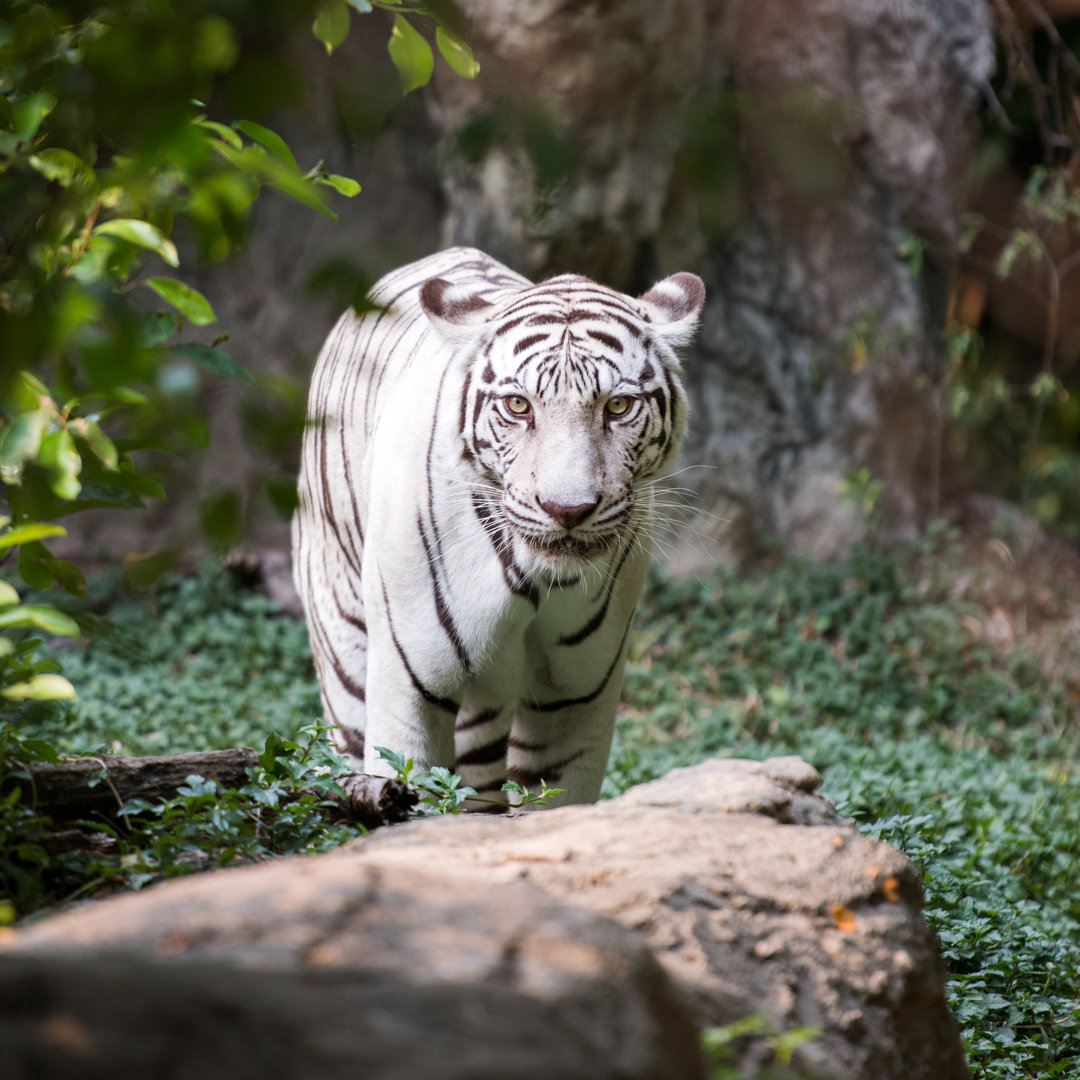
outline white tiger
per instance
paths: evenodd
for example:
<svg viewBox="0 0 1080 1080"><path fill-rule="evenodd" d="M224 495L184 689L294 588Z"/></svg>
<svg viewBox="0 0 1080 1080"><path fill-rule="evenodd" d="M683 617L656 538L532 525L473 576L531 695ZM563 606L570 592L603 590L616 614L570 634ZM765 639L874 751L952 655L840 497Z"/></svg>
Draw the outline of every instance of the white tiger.
<svg viewBox="0 0 1080 1080"><path fill-rule="evenodd" d="M608 757L631 620L648 566L651 482L671 467L685 428L686 404L674 348L691 338L703 303L705 286L694 274L676 273L637 300L573 274L534 285L477 250L455 247L384 276L370 294L379 310L342 316L323 347L313 375L293 531L294 576L304 605L328 723L336 726L339 745L371 774L393 775L376 746L412 757L419 768L453 768L483 797L501 803L506 778L532 788L542 779L564 790L553 802L595 801Z"/></svg>

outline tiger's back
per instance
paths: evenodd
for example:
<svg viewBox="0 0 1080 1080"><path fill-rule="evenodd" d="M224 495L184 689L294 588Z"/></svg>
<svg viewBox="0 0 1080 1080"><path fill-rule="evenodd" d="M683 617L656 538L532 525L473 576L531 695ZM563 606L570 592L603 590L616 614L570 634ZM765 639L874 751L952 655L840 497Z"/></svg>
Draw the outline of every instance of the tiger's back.
<svg viewBox="0 0 1080 1080"><path fill-rule="evenodd" d="M455 767L482 795L499 800L507 777L529 786L542 779L566 789L562 802L595 799L609 748L628 630L648 562L649 483L671 464L685 424L685 406L672 347L691 333L704 295L698 278L676 274L637 301L573 275L534 286L477 250L454 248L401 269L381 280L371 295L379 310L342 317L324 346L313 375L294 529L294 570L305 609L328 722L336 726L340 744L370 772L389 772L374 749L381 745L414 758L419 767Z"/></svg>

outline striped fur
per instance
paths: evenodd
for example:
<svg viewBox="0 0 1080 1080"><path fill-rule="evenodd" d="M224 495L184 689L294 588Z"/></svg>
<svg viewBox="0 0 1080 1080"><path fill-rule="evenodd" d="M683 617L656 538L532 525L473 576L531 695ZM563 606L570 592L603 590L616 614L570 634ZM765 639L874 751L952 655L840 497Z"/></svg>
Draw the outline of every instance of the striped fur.
<svg viewBox="0 0 1080 1080"><path fill-rule="evenodd" d="M477 250L457 248L423 259L383 278L371 292L378 311L342 317L323 348L313 376L293 532L294 572L307 617L328 722L336 726L341 747L373 774L390 772L374 750L381 745L414 758L419 767L453 767L486 798L502 801L504 779L565 788L561 803L596 799L610 745L631 619L647 568L651 481L670 469L685 427L686 405L673 349L692 334L705 292L699 278L675 274L637 300L570 274L534 286Z"/></svg>

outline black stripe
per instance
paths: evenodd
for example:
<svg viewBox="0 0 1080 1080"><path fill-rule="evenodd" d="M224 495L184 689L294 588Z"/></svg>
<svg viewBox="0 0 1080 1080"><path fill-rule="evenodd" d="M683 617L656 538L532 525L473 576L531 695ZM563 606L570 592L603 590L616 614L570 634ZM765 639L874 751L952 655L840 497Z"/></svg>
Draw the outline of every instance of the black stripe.
<svg viewBox="0 0 1080 1080"><path fill-rule="evenodd" d="M339 616L344 621L366 635L367 629L365 621L361 618L352 614L345 610L336 591L333 594Z"/></svg>
<svg viewBox="0 0 1080 1080"><path fill-rule="evenodd" d="M319 639L320 649L316 651L329 661L334 674L347 692L353 697L360 701L366 701L366 694L365 687L351 678L345 671L335 649L331 647L330 640L325 629L316 616L309 618L309 634Z"/></svg>
<svg viewBox="0 0 1080 1080"><path fill-rule="evenodd" d="M501 761L505 758L508 744L508 735L504 734L491 742L473 749L457 757L456 763L458 767L469 766L486 765Z"/></svg>
<svg viewBox="0 0 1080 1080"><path fill-rule="evenodd" d="M535 787L543 780L550 784L554 784L561 778L561 770L584 755L584 750L580 750L567 757L540 769L529 769L522 766L510 766L507 771L507 779L518 783L528 789Z"/></svg>
<svg viewBox="0 0 1080 1080"><path fill-rule="evenodd" d="M624 352L623 346L619 339L605 332L591 329L587 329L585 335L603 344L621 354Z"/></svg>
<svg viewBox="0 0 1080 1080"><path fill-rule="evenodd" d="M418 514L417 527L427 560L428 569L432 584L436 613L440 624L454 648L459 662L467 671L471 670L469 657L446 601L435 566L443 564L441 553L437 559L427 539L422 519Z"/></svg>
<svg viewBox="0 0 1080 1080"><path fill-rule="evenodd" d="M605 598L601 607L593 617L580 629L574 633L560 638L559 645L564 646L576 646L597 631L604 622L618 577L621 572L632 549L637 534L636 529L628 538L622 555L616 568L608 583Z"/></svg>
<svg viewBox="0 0 1080 1080"><path fill-rule="evenodd" d="M551 336L547 333L538 333L529 335L519 340L513 347L513 355L517 355L539 342L546 340Z"/></svg>
<svg viewBox="0 0 1080 1080"><path fill-rule="evenodd" d="M628 622L616 653L602 681L594 691L581 697L573 699L563 699L552 702L545 702L525 703L526 707L533 711L542 713L553 712L572 706L590 703L598 697L606 687L620 659L632 622L632 618Z"/></svg>
<svg viewBox="0 0 1080 1080"><path fill-rule="evenodd" d="M354 728L343 725L339 725L337 729L339 733L338 738L340 744L347 753L359 759L364 759L365 741L364 733Z"/></svg>
<svg viewBox="0 0 1080 1080"><path fill-rule="evenodd" d="M489 709L481 712L472 717L457 721L454 729L458 732L466 731L473 728L481 726L490 722L497 718L502 710L496 709Z"/></svg>
<svg viewBox="0 0 1080 1080"><path fill-rule="evenodd" d="M407 656L396 635L390 613L390 607L385 582L381 582L388 625L393 642L403 665L416 691L429 703L452 713L456 714L459 709L459 705L450 699L438 696L424 686L417 676L408 660Z"/></svg>

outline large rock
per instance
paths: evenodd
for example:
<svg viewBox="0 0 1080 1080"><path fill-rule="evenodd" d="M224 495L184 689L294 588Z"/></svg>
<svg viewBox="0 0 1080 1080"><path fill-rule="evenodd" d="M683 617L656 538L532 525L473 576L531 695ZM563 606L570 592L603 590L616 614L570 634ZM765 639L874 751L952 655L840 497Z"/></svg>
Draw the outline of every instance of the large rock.
<svg viewBox="0 0 1080 1080"><path fill-rule="evenodd" d="M340 1078L487 1080L544 1075L585 1079L642 1077L681 1079L703 1077L695 1029L685 1004L641 940L606 920L520 885L482 887L453 871L420 869L421 863L388 871L355 857L294 859L182 881L69 913L23 932L7 952L0 950L0 1032L5 1076L11 1080L134 1077L174 1080L221 1080L257 1076Z"/></svg>
<svg viewBox="0 0 1080 1080"><path fill-rule="evenodd" d="M19 932L0 955L0 1039L11 1061L78 1063L88 1077L99 1059L163 1052L190 1023L206 1040L180 1054L192 1071L235 1058L219 1014L226 1007L237 1044L260 1041L285 1062L313 1054L329 1077L353 1057L371 1076L402 1076L440 1061L440 1073L464 1078L503 1075L694 1077L701 1074L691 1022L715 1026L765 1011L781 1030L812 1023L823 1033L795 1051L798 1074L823 1080L948 1080L967 1076L955 1026L945 1007L942 965L932 936L921 917L918 875L908 860L884 844L861 837L816 791L817 773L797 758L761 763L719 760L672 773L609 802L498 819L477 815L425 820L378 832L333 855L284 861L182 881L66 913ZM741 1064L749 1070L767 1059L767 1040L752 1037L742 1047Z"/></svg>

